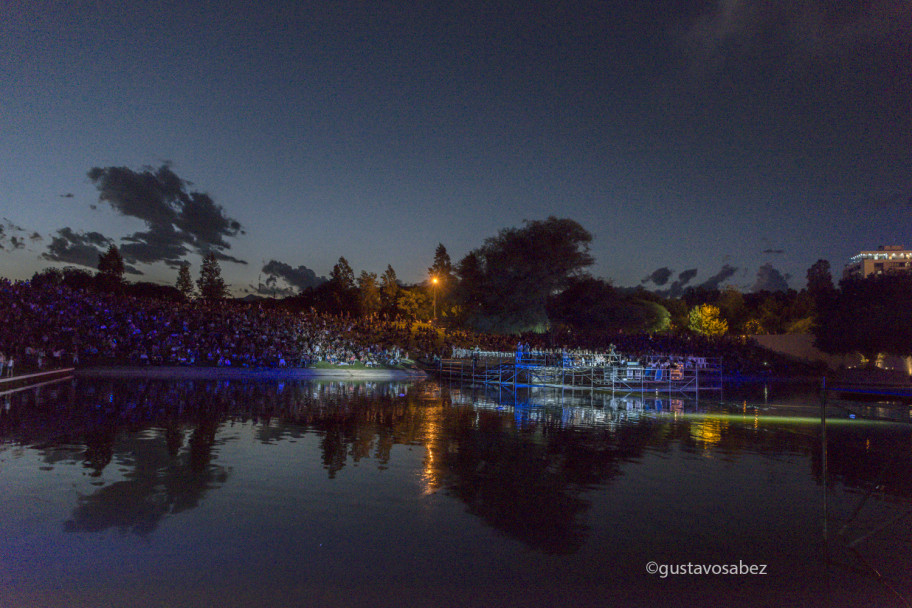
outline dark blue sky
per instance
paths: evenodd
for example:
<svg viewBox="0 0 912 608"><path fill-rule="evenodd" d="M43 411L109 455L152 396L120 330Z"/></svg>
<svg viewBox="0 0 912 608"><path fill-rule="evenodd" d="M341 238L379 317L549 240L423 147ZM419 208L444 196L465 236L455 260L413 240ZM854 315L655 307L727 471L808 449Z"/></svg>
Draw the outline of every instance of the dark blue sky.
<svg viewBox="0 0 912 608"><path fill-rule="evenodd" d="M88 259L109 239L121 246L141 240L146 256L179 240L195 275L207 246L247 264L223 261L223 274L237 292L266 278L261 269L270 259L325 275L343 254L356 270L382 271L390 263L404 281L421 281L440 241L456 260L501 228L552 215L576 219L593 234L594 274L633 286L659 267L672 270L665 288L684 270L698 269L690 284L700 284L725 266L738 269L726 281L745 290L755 286L759 267L769 263L801 289L805 270L819 258L829 259L837 274L852 253L881 244L912 244L912 4L898 1L797 3L789 1L498 3L232 2L64 3L11 0L0 9L0 201L4 229L0 237L0 276L26 278L39 267ZM94 167L158 168L166 161L190 191L206 193L240 228L205 242L195 238L206 228L177 223L167 230L100 197L87 172ZM165 264L133 260L144 279L173 283L177 271Z"/></svg>

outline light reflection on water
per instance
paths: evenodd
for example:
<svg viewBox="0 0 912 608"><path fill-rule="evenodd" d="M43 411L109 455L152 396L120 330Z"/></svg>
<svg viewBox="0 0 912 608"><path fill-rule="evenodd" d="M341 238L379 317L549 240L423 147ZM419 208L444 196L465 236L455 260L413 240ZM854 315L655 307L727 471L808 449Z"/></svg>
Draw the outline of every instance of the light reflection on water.
<svg viewBox="0 0 912 608"><path fill-rule="evenodd" d="M14 394L0 413L0 520L5 522L0 552L8 566L0 574L0 605L209 604L385 605L606 604L654 603L672 593L684 604L902 605L894 592L909 594L912 536L908 517L860 544L860 557L845 544L912 506L912 455L909 425L847 418L871 410L859 404L833 404L828 423L827 546L823 542L824 494L818 403L814 394L696 401L658 396L491 390L423 383L386 383L116 380L93 379ZM664 579L644 573L649 560L668 563L767 563L767 577L673 577ZM885 575L893 591L870 574L871 565ZM908 410L887 408L891 416L907 420Z"/></svg>

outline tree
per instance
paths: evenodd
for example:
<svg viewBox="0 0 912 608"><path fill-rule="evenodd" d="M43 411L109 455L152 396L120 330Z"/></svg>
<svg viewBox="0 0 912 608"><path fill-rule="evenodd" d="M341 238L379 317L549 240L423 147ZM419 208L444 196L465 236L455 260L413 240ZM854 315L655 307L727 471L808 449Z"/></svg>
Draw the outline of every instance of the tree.
<svg viewBox="0 0 912 608"><path fill-rule="evenodd" d="M184 263L179 266L178 274L175 286L185 299L190 300L193 296L194 288L190 272L190 267L189 263Z"/></svg>
<svg viewBox="0 0 912 608"><path fill-rule="evenodd" d="M461 289L464 302L477 298L474 308L468 310L476 327L490 331L508 333L545 329L549 323L546 307L548 298L564 289L572 278L583 274L583 269L594 262L587 248L593 237L575 221L552 216L542 221L526 221L522 228L509 228L501 230L497 236L488 238L482 247L471 252L460 264Z"/></svg>
<svg viewBox="0 0 912 608"><path fill-rule="evenodd" d="M69 266L62 269L63 280L63 284L72 289L91 290L97 283L97 277L93 277L90 272L83 268Z"/></svg>
<svg viewBox="0 0 912 608"><path fill-rule="evenodd" d="M391 265L388 265L386 270L380 278L380 287L381 307L388 313L394 313L396 309L397 296L400 289L398 283L397 277L395 272Z"/></svg>
<svg viewBox="0 0 912 608"><path fill-rule="evenodd" d="M620 298L613 286L607 281L587 276L572 280L565 290L549 299L548 308L548 316L550 320L573 328L579 331L593 332L617 329L617 311Z"/></svg>
<svg viewBox="0 0 912 608"><path fill-rule="evenodd" d="M764 334L768 333L764 328L760 320L751 318L744 322L743 328L743 332L748 335L757 335Z"/></svg>
<svg viewBox="0 0 912 608"><path fill-rule="evenodd" d="M741 329L747 320L747 310L743 295L734 286L727 286L720 294L715 304L719 308L721 316L727 321L729 327L734 331Z"/></svg>
<svg viewBox="0 0 912 608"><path fill-rule="evenodd" d="M815 344L825 352L842 354L858 352L868 361L874 361L881 352L902 357L912 355L912 275L881 275L862 279L856 278L845 279L840 282L840 287L818 312L817 322L813 328L816 339Z"/></svg>
<svg viewBox="0 0 912 608"><path fill-rule="evenodd" d="M828 306L829 301L833 298L835 291L828 260L820 259L807 270L807 292L811 299L814 306L818 311Z"/></svg>
<svg viewBox="0 0 912 608"><path fill-rule="evenodd" d="M429 320L432 315L432 301L424 292L419 289L401 289L397 298L397 306L401 312L407 319L414 320Z"/></svg>
<svg viewBox="0 0 912 608"><path fill-rule="evenodd" d="M696 333L712 336L722 335L727 332L728 328L727 320L720 319L720 311L718 307L708 304L702 304L691 309L689 316L689 328Z"/></svg>
<svg viewBox="0 0 912 608"><path fill-rule="evenodd" d="M61 269L51 267L53 268L46 268L33 274L30 283L32 287L58 286L64 283L64 275Z"/></svg>
<svg viewBox="0 0 912 608"><path fill-rule="evenodd" d="M381 294L378 285L376 273L370 273L366 271L362 271L358 279L359 303L362 316L370 316L379 311L381 306Z"/></svg>
<svg viewBox="0 0 912 608"><path fill-rule="evenodd" d="M435 251L434 260L432 266L428 268L428 274L432 277L437 277L439 282L445 287L449 285L453 269L450 257L444 245L440 242Z"/></svg>
<svg viewBox="0 0 912 608"><path fill-rule="evenodd" d="M458 264L456 270L459 280L456 293L457 299L465 311L479 311L483 302L484 274L479 254L473 251L465 256Z"/></svg>
<svg viewBox="0 0 912 608"><path fill-rule="evenodd" d="M452 306L451 297L455 281L453 275L453 266L449 255L444 245L440 242L436 249L433 264L428 268L429 280L428 285L436 310L440 312L442 316L449 316Z"/></svg>
<svg viewBox="0 0 912 608"><path fill-rule="evenodd" d="M334 284L337 288L345 290L355 288L355 279L354 272L348 262L344 257L340 257L338 261L334 266L330 275L330 282Z"/></svg>
<svg viewBox="0 0 912 608"><path fill-rule="evenodd" d="M109 278L113 282L122 282L125 269L125 263L116 245L111 244L106 253L99 256L98 268L99 274Z"/></svg>
<svg viewBox="0 0 912 608"><path fill-rule="evenodd" d="M358 291L353 270L345 258L341 256L331 271L328 286L332 301L331 309L336 314L341 314L345 312L352 314L358 314L359 302Z"/></svg>
<svg viewBox="0 0 912 608"><path fill-rule="evenodd" d="M227 286L221 276L221 271L215 253L211 252L204 257L201 268L200 277L197 282L198 289L201 297L206 300L213 301L225 298L228 294Z"/></svg>
<svg viewBox="0 0 912 608"><path fill-rule="evenodd" d="M834 287L830 267L830 263L826 260L820 259L810 267L807 272L807 289L810 294L816 298L817 294L826 293L830 293L834 291Z"/></svg>

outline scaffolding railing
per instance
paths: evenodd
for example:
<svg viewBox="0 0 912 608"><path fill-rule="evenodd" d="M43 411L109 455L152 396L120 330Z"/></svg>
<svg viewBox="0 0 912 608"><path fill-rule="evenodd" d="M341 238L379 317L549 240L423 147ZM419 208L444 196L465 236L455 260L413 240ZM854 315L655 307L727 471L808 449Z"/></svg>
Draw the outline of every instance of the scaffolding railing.
<svg viewBox="0 0 912 608"><path fill-rule="evenodd" d="M624 362L618 355L598 364L580 365L569 357L544 357L537 353L482 353L475 351L470 359L442 359L434 371L441 377L475 383L520 386L542 386L578 390L606 390L629 392L661 391L670 392L695 392L701 390L722 390L722 370L718 360L706 358L688 358L678 363L658 362L651 365L633 361Z"/></svg>

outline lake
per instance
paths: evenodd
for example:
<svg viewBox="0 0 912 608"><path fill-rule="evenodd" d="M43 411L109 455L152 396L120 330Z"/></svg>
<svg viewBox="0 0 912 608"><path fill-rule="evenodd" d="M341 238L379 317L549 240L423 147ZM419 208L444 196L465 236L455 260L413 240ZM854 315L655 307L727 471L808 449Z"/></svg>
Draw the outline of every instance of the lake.
<svg viewBox="0 0 912 608"><path fill-rule="evenodd" d="M0 411L0 606L554 606L717 606L903 606L912 599L912 439L908 407L828 400L825 460L821 443L820 397L812 386L762 385L687 398L634 394L627 396L536 390L514 393L433 382L373 382L119 379L82 378L3 396Z"/></svg>

